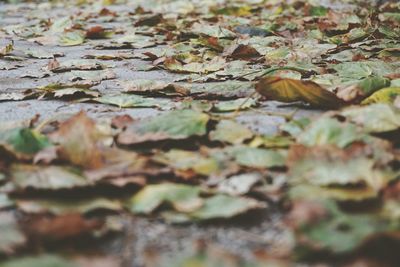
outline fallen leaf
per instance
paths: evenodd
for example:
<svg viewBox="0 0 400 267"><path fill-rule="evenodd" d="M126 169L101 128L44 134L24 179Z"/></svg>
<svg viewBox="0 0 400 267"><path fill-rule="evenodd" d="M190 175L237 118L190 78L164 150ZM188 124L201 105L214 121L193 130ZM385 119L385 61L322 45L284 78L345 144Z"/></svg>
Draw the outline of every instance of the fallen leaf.
<svg viewBox="0 0 400 267"><path fill-rule="evenodd" d="M72 163L82 167L95 169L103 166L104 160L104 155L103 155L99 144L102 139L102 135L96 127L95 122L88 117L85 112L81 112L61 124L58 130L50 135L50 139L56 144L60 145L59 153L60 157Z"/></svg>
<svg viewBox="0 0 400 267"><path fill-rule="evenodd" d="M366 139L366 136L362 132L356 125L349 123L344 123L340 122L336 119L328 117L321 117L312 123L299 135L297 139L298 143L303 144L308 146L331 145L335 145L339 147L343 148L354 142L358 141L362 141Z"/></svg>
<svg viewBox="0 0 400 267"><path fill-rule="evenodd" d="M217 125L215 130L210 132L210 140L230 143L231 144L242 144L244 141L249 139L253 137L253 132L243 125L240 124L234 121L228 120L221 120Z"/></svg>
<svg viewBox="0 0 400 267"><path fill-rule="evenodd" d="M246 173L233 176L220 182L217 186L217 188L218 192L219 192L235 196L239 195L243 195L248 193L254 185L262 180L262 175L259 173L256 172L252 173Z"/></svg>
<svg viewBox="0 0 400 267"><path fill-rule="evenodd" d="M51 146L51 144L47 137L31 129L27 128L14 128L12 129L7 129L0 131L0 147L1 147L10 153L19 158L33 158L34 155L40 151Z"/></svg>
<svg viewBox="0 0 400 267"><path fill-rule="evenodd" d="M302 101L307 103L314 107L329 109L334 109L343 106L345 103L334 94L315 83L310 81L305 81L289 79L285 79L274 77L266 77L259 81L256 86L256 91L270 100L274 100L284 102L291 102Z"/></svg>
<svg viewBox="0 0 400 267"><path fill-rule="evenodd" d="M122 85L124 89L124 92L153 95L154 94L158 95L177 96L185 96L190 94L190 89L183 86L177 84L160 81L149 80L143 79L138 80L122 82Z"/></svg>
<svg viewBox="0 0 400 267"><path fill-rule="evenodd" d="M206 127L210 117L204 113L198 112L191 110L180 110L178 111L172 111L162 115L149 119L145 121L135 122L119 135L117 140L121 144L127 145L140 143L148 141L158 141L172 139L178 140L187 138L193 136L201 136L206 134Z"/></svg>
<svg viewBox="0 0 400 267"><path fill-rule="evenodd" d="M25 244L27 240L26 238L19 228L17 220L13 214L8 212L0 212L0 230L1 234L0 241L0 254L9 254L14 253L17 248Z"/></svg>
<svg viewBox="0 0 400 267"><path fill-rule="evenodd" d="M85 214L99 210L118 211L122 209L122 205L119 201L115 200L111 200L104 198L93 198L89 199L68 199L64 200L50 199L39 199L29 200L25 199L21 200L17 200L16 204L19 209L27 213L50 213L58 215L65 214Z"/></svg>
<svg viewBox="0 0 400 267"><path fill-rule="evenodd" d="M281 153L277 151L269 149L254 148L245 146L238 146L234 147L228 148L228 153L232 155L237 163L243 166L257 168L264 168L285 167L285 156Z"/></svg>
<svg viewBox="0 0 400 267"><path fill-rule="evenodd" d="M80 214L67 214L54 217L46 216L41 215L36 217L31 218L30 222L25 227L27 232L34 238L38 238L47 241L62 241L62 240L75 238L87 235L98 229L102 226L102 222L98 220L94 219L85 219Z"/></svg>
<svg viewBox="0 0 400 267"><path fill-rule="evenodd" d="M56 267L54 266L61 267L80 267L75 264L70 262L69 260L53 255L48 255L44 254L44 255L26 257L22 257L10 260L2 263L2 267Z"/></svg>
<svg viewBox="0 0 400 267"><path fill-rule="evenodd" d="M371 133L380 133L385 132L394 131L400 128L400 111L396 108L386 104L376 103L378 104L372 104L368 106L355 107L351 107L347 108L339 113L350 121L356 124L361 126L364 132Z"/></svg>
<svg viewBox="0 0 400 267"><path fill-rule="evenodd" d="M396 97L400 96L400 88L395 87L393 88L384 88L377 91L367 98L362 101L361 103L362 105L366 105L376 103L380 103L393 104L396 98Z"/></svg>
<svg viewBox="0 0 400 267"><path fill-rule="evenodd" d="M201 198L199 198L200 188L198 187L180 184L163 183L165 184L152 185L148 185L133 197L131 199L129 202L129 207L132 212L136 213L140 213L149 214L159 207L162 203L167 202L172 205L179 211L186 212L192 211L197 209L203 204Z"/></svg>
<svg viewBox="0 0 400 267"><path fill-rule="evenodd" d="M52 166L44 166L20 164L16 164L11 166L10 173L12 183L19 189L25 189L29 188L49 190L66 189L72 189L72 188L89 186L92 184L76 169L68 167Z"/></svg>

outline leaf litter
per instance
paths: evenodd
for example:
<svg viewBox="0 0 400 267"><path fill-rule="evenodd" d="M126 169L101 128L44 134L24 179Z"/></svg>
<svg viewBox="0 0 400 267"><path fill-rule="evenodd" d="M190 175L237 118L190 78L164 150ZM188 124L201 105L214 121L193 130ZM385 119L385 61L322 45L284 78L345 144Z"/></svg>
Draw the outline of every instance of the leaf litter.
<svg viewBox="0 0 400 267"><path fill-rule="evenodd" d="M0 90L0 102L36 99L43 102L56 99L68 103L99 103L125 109L139 108L156 109L156 115L146 118L119 116L102 121L82 111L65 119L33 120L23 124L0 124L0 244L1 266L98 266L87 264L104 261L109 266L122 266L118 259L102 255L77 257L75 253L52 255L55 243L61 248L76 247L80 240L87 239L98 243L123 231L118 222L127 215L189 227L193 225L226 224L257 217L260 222L264 213L278 212L280 229L290 235L288 243L277 251L254 251L248 261L225 252L213 253L213 245L199 243L193 255L183 259L173 258L171 263L161 260L154 265L155 257L146 260L146 266L293 266L300 264L311 267L320 261L328 266L394 266L398 265L399 232L400 124L399 21L400 5L395 1L340 1L338 5L325 1L163 1L65 1L41 3L0 4L9 12L26 20L20 24L0 24L0 37L7 40L0 42L0 78L35 61L36 73L25 73L22 79L36 79L44 82L20 91ZM251 112L265 113L264 106L275 102L302 110L317 110L319 116L311 118L271 111L262 116L282 117L275 133L267 135L240 121L240 117ZM119 63L140 73L160 71L174 74L171 80L124 76L115 69ZM70 59L68 47L86 51L78 58ZM22 39L33 44L29 49L21 49L19 43ZM57 16L60 7L65 9L67 16ZM0 10L0 19L9 15Z"/></svg>

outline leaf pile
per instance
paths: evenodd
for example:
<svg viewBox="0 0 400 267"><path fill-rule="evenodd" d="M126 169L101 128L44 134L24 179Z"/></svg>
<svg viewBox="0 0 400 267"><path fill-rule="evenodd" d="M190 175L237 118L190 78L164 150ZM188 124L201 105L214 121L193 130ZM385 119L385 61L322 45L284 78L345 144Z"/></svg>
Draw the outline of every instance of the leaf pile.
<svg viewBox="0 0 400 267"><path fill-rule="evenodd" d="M108 114L105 118L100 119L85 111L63 118L33 118L30 122L0 123L0 254L5 260L2 266L85 266L87 260L43 254L37 257L21 256L76 245L82 240L98 244L111 235L124 231L119 219L129 216L160 220L172 224L225 224L257 217L256 223L261 223L266 213L277 212L280 228L291 236L284 249L256 259L275 266L291 266L316 262L352 264L357 257L369 262L372 258L384 266L398 263L400 220L400 60L400 3L377 4L373 1L338 1L339 5L314 1L155 1L98 1L80 0L43 3L1 4L0 18L17 14L27 20L23 24L0 23L0 36L14 41L0 42L0 101L21 101L32 99L41 104L55 100L67 103L83 103L87 106L105 105L128 109L147 108L146 116ZM208 251L200 250L198 255L173 266L248 266L240 260L214 258ZM20 78L32 85L22 90L1 85L3 76L11 76L19 70L24 72ZM258 113L275 122L275 130L268 134L248 117ZM309 118L307 112L292 112L294 107L316 111ZM104 259L108 266L119 266L118 259Z"/></svg>

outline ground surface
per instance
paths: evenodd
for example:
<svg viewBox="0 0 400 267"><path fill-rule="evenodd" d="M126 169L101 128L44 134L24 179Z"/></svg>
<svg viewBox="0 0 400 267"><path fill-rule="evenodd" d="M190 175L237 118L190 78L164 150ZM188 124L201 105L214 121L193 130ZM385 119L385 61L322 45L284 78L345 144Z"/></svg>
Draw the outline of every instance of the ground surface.
<svg viewBox="0 0 400 267"><path fill-rule="evenodd" d="M259 46L257 55L252 55L249 47L245 47L240 56L235 55L235 50L229 49L233 44L223 45L224 36L222 32L212 33L197 33L189 30L196 22L215 24L221 23L223 27L233 29L235 25L248 25L254 22L248 13L240 14L241 6L253 6L253 12L260 12L261 1L251 1L233 4L229 1L222 1L217 7L221 8L234 6L240 8L221 12L221 18L209 16L202 9L216 5L205 0L202 6L198 2L176 1L132 1L127 4L115 3L111 5L87 4L84 0L82 5L66 4L0 4L0 49L13 42L13 50L5 53L0 62L0 121L4 128L12 122L19 121L29 121L39 114L37 125L44 121L57 128L56 122L61 123L83 110L93 119L98 122L108 123L117 116L128 114L136 121L143 122L163 114L168 114L171 109L182 110L181 102L186 101L224 102L240 98L242 104L254 91L254 85L249 86L244 83L251 82L256 83L261 77L256 75L253 79L244 79L241 75L274 67L295 66L296 70L284 70L276 74L282 77L312 79L330 87L340 88L339 84L355 84L364 78L362 71L359 77L348 78L344 73L351 72L352 67L336 76L328 77L328 66L351 61L358 56L358 46L365 45L364 41L378 38L370 33L354 37L350 35L345 36L351 28L368 28L364 22L348 22L347 28L336 30L343 43L329 43L326 39L317 41L318 46L313 47L314 43L301 34L304 29L293 29L293 24L299 23L304 14L295 9L282 17L286 19L290 18L292 24L277 30L276 35L286 39L283 43L270 47L273 51L283 44L296 51L292 57L284 54L272 55L270 50L265 51ZM246 173L254 171L264 174L262 185L268 179L280 189L264 189L259 185L244 193L267 206L261 209L223 220L219 219L203 222L191 222L180 225L166 223L164 218L156 212L150 215L132 215L127 212L115 211L107 212L107 208L102 207L110 217L116 220L114 227L119 230L98 239L91 237L87 243L84 237L64 238L43 241L36 229L32 230L34 238L29 237L27 242L3 243L0 235L0 252L5 252L7 260L26 255L40 255L42 251L82 258L77 261L82 266L97 266L93 263L96 259L98 266L151 266L179 266L174 263L165 263L185 255L189 255L197 248L202 252L203 244L207 244L206 250L223 250L224 252L209 252L211 258L216 254L225 259L226 266L254 266L235 262L225 252L244 259L248 261L260 261L261 266L301 266L316 265L307 261L291 259L294 254L288 251L293 242L290 228L283 226L288 208L281 191L284 186L279 185L279 177L287 168L280 166L268 168L249 164L235 173ZM186 95L165 95L157 100L162 101L161 107L143 107L139 104L131 103L131 107L125 108L112 105L98 103L97 98L87 94L79 86L82 74L74 73L80 79L71 80L71 69L62 72L56 71L49 66L73 60L80 60L86 56L100 54L114 55L118 53L128 55L132 58L108 60L95 59L91 61L106 65L102 70L96 70L99 76L109 69L113 72L112 78L99 81L88 90L98 92L102 97L120 95L126 90L121 82L141 80L162 81L166 84L175 83L184 86L205 86L200 91L201 98L197 94ZM258 104L237 114L234 110L243 107L236 103L233 109L213 116L228 117L251 130L253 136L276 136L282 133L281 125L288 121L308 118L312 121L322 115L324 106L308 106L274 101L268 96L264 99L258 99ZM7 189L10 184L5 182L0 197L6 194L16 202L17 209L4 205L8 217L11 211L15 217L29 222L31 214L37 213L32 208L22 211L19 199L40 198L40 194L54 194L53 189L45 188L22 188ZM64 192L65 188L58 188L60 195L67 196L76 193L79 198L86 194L96 195L97 191L102 196L128 196L138 191L143 184L134 183L126 186L85 189L81 192ZM166 176L147 178L146 184L163 181L170 181L187 184L207 184L207 175L193 175L193 170L174 170ZM311 6L318 6L317 13L327 11L346 14L346 20L355 9L361 15L360 5L343 1L309 1ZM211 76L214 71L206 69L214 64L212 59L221 55L225 60L225 70L227 62L244 61L246 66L227 75ZM158 149L169 149L163 146L184 149L187 143L193 142L187 147L200 146L220 147L222 145L206 141L191 140L189 135L189 139L180 144L157 143L144 153L148 155ZM124 42L132 47L126 49L117 49L116 43L112 48L103 50L95 49L96 45L103 45L124 36L132 36L135 31L137 35L151 38L149 45L143 45L144 40L140 38ZM176 57L186 64L199 61L206 70L201 72L199 65L194 71L170 68L165 61L170 58ZM329 253L329 257L322 257L322 265L333 266L340 261L350 266L358 256L348 257L347 250L344 257L336 258ZM66 88L74 88L77 92L73 93L65 92L58 100L51 88L44 94L40 87L57 84ZM0 173L4 173L7 179L13 180L14 175L9 169L8 153L0 159L1 166ZM64 35L70 33L86 34L86 40L75 45L71 45L79 36L60 43ZM28 51L43 51L50 54L62 53L62 57L57 57L56 62L48 56L29 56ZM209 85L216 82L227 85L224 92L210 93ZM333 60L322 63L322 59L335 54L343 50L351 51L352 56L342 54ZM240 92L230 88L230 80L240 80L243 84ZM384 40L380 44L393 44L394 49L398 49L398 40L378 36ZM181 42L192 50L188 53L171 49ZM200 263L204 265L187 262L185 266L223 266L217 263ZM307 1L300 1L297 9L306 11L309 7ZM356 266L376 266L368 261L360 260ZM273 3L265 9L280 13L276 9L279 4ZM42 34L43 28L52 27L58 21L60 26ZM222 49L210 50L216 40L221 43ZM163 20L154 24L154 14L162 14ZM395 69L397 59L383 60ZM89 217L103 216L102 211L89 212ZM229 16L222 18L225 12L232 12L231 17L238 20L232 23ZM107 29L114 33L113 37L103 38ZM163 49L168 50L164 56L153 56ZM143 152L136 143L130 151ZM195 40L190 42L188 37L179 33L184 30L188 30L186 34ZM372 76L388 77L393 72L388 72ZM279 175L265 173L266 169L277 171ZM257 15L261 21L272 14ZM79 62L77 69L84 69L86 63ZM185 13L190 4L196 11ZM375 59L376 55L368 54L370 56L360 60ZM54 128L46 127L44 133L53 132ZM199 45L201 37L210 43ZM395 12L397 6L393 5L387 12ZM295 46L303 38L306 45ZM383 49L376 43L371 50ZM88 78L88 82L96 81L97 76ZM192 102L190 108L196 110L196 102ZM100 32L92 26L103 26ZM396 80L399 76L391 75L391 81ZM144 92L145 98L155 94ZM260 145L258 147L270 149L269 145ZM336 22L338 18L325 15ZM64 160L60 158L55 160L56 164ZM209 123L208 127L218 122L219 118L215 122ZM194 180L188 180L184 175L188 175ZM36 94L31 95L27 90L32 90ZM166 35L168 31L174 32L170 36ZM249 38L241 36L234 40ZM22 159L26 163L33 159ZM83 136L82 147L86 145ZM334 249L338 246L332 240ZM241 143L250 144L249 137L246 142ZM44 214L55 213L48 210ZM204 53L201 58L197 52ZM229 142L221 141L224 146ZM98 151L93 148L93 155ZM280 191L275 198L275 191ZM383 190L384 185L376 191ZM358 44L350 47L353 42ZM331 36L337 36L330 31ZM149 51L154 55L148 56ZM329 44L325 48L322 44ZM328 28L333 26L327 23ZM207 113L211 110L202 110ZM218 209L223 210L224 205ZM155 69L149 68L156 65ZM204 82L192 82L197 80ZM222 66L219 71L224 70ZM177 20L177 24L172 23Z"/></svg>

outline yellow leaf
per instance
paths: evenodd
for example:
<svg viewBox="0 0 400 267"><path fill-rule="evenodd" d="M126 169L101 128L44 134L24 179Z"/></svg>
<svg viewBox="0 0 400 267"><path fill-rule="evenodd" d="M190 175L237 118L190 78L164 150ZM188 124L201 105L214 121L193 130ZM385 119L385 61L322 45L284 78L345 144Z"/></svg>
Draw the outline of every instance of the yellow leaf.
<svg viewBox="0 0 400 267"><path fill-rule="evenodd" d="M0 57L6 56L8 54L13 51L14 48L13 43L11 43L7 45L3 48L0 48Z"/></svg>
<svg viewBox="0 0 400 267"><path fill-rule="evenodd" d="M390 88L385 88L378 91L373 94L361 102L361 104L366 105L376 103L386 103L390 104L393 103L397 96L400 96L400 87L388 87Z"/></svg>
<svg viewBox="0 0 400 267"><path fill-rule="evenodd" d="M289 103L298 101L302 101L310 104L311 106L316 107L329 109L330 108L337 108L342 106L346 103L335 95L335 94L323 88L319 85L311 81L305 81L276 77L265 77L258 82L256 86L256 91L269 99Z"/></svg>

